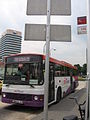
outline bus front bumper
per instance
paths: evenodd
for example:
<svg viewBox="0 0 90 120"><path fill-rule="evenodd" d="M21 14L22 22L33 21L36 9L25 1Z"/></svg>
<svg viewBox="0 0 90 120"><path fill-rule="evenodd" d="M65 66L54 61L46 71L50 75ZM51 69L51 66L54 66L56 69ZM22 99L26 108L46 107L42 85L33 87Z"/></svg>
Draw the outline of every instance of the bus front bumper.
<svg viewBox="0 0 90 120"><path fill-rule="evenodd" d="M17 99L19 100L15 99L11 99L7 98L6 94L4 93L2 93L2 100L1 98L2 102L10 104L15 104L25 106L38 107L43 107L44 105L44 100L43 99L39 99L40 97L40 95L38 95L38 100L37 97L34 95L32 95L32 99L33 98L35 99L33 99L29 101L30 100L27 101L23 99L24 100L21 100ZM36 97L37 98L35 98L35 97ZM43 96L43 98L44 98L44 97Z"/></svg>

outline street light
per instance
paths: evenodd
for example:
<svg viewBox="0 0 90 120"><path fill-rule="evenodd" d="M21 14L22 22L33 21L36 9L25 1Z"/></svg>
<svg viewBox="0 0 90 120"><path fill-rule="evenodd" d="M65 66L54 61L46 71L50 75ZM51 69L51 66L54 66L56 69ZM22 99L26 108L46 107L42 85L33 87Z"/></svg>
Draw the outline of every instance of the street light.
<svg viewBox="0 0 90 120"><path fill-rule="evenodd" d="M44 55L46 51L45 47L46 49L46 42L43 47L43 53ZM56 48L52 48L48 51L50 51L50 55L51 57L51 53L52 49L54 51L56 51Z"/></svg>
<svg viewBox="0 0 90 120"><path fill-rule="evenodd" d="M55 48L51 48L50 51L50 55L51 57L51 52L52 50L55 51L57 50Z"/></svg>
<svg viewBox="0 0 90 120"><path fill-rule="evenodd" d="M45 54L45 53L46 41L43 47L43 54Z"/></svg>

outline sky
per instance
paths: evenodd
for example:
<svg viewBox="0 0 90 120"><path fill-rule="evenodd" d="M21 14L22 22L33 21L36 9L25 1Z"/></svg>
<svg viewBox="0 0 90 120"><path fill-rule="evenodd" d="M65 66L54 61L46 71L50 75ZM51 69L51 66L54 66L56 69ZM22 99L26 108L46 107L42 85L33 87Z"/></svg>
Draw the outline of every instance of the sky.
<svg viewBox="0 0 90 120"><path fill-rule="evenodd" d="M51 16L51 24L64 25L71 25L72 32L71 34L72 38L71 42L51 42L50 45L50 53L51 57L53 57L59 60L62 60L70 63L74 65L75 64L79 64L82 66L85 62L86 64L86 54L87 40L87 36L86 34L80 35L77 34L77 26L78 28L77 21L77 17L85 16L87 15L86 0L71 0L71 16ZM37 41L39 42L33 41L24 41L25 23L42 24L46 24L46 16L27 16L26 14L27 0L0 0L0 35L7 29L12 29L17 30L22 32L22 45L21 52L24 53L39 53L43 54L45 43L45 42L41 41L43 42Z"/></svg>

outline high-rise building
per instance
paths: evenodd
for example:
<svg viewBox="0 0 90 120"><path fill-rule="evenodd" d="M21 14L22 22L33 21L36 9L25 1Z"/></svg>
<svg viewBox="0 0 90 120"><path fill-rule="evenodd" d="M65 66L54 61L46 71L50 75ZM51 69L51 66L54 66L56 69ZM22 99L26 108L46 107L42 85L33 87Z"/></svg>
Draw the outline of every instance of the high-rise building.
<svg viewBox="0 0 90 120"><path fill-rule="evenodd" d="M1 41L0 44L1 50L0 48L1 52L0 55L2 59L2 61L4 57L12 54L16 54L21 52L21 43L22 37L21 32L15 30L7 29L2 35L0 41Z"/></svg>
<svg viewBox="0 0 90 120"><path fill-rule="evenodd" d="M1 51L1 38L0 41L0 62L2 60Z"/></svg>

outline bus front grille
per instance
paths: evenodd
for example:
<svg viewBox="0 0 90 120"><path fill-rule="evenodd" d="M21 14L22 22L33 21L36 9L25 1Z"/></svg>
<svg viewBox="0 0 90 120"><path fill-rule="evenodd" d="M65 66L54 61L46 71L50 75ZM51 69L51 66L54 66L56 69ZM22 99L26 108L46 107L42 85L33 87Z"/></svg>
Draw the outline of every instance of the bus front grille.
<svg viewBox="0 0 90 120"><path fill-rule="evenodd" d="M6 98L11 99L18 100L31 101L32 101L32 95L21 94L11 93L7 93L6 96Z"/></svg>

